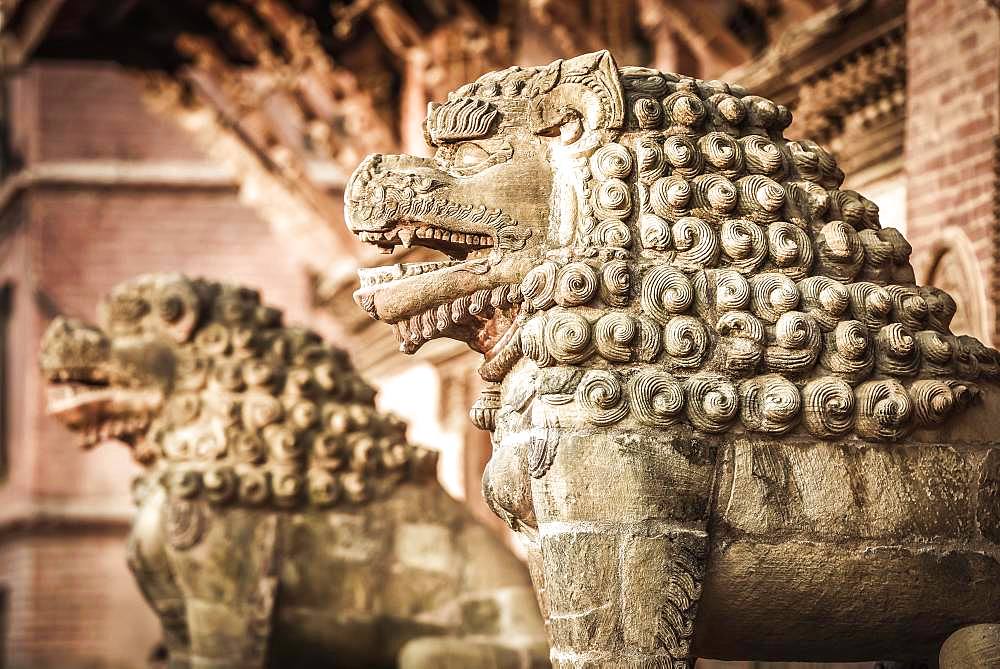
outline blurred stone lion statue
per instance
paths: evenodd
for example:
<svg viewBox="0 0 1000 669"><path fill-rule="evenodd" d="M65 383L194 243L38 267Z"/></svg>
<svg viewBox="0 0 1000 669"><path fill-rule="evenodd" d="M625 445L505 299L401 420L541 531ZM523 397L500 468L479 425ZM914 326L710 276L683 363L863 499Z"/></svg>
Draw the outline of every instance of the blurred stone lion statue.
<svg viewBox="0 0 1000 669"><path fill-rule="evenodd" d="M374 391L353 369L346 355L309 330L282 326L280 311L261 304L257 293L246 288L174 275L149 275L118 285L100 308L100 328L59 317L49 327L42 342L41 367L49 385L49 411L91 446L109 438L128 443L146 470L135 489L139 507L129 544L129 564L148 602L161 619L169 668L329 667L500 668L548 667L545 632L526 570L512 554L437 484L435 452L407 443L403 422L374 408Z"/></svg>

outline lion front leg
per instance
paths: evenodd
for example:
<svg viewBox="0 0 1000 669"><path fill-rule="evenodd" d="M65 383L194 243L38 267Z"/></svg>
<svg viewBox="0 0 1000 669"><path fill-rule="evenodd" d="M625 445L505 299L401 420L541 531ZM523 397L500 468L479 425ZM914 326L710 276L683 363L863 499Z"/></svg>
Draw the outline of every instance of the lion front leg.
<svg viewBox="0 0 1000 669"><path fill-rule="evenodd" d="M268 665L277 593L279 565L279 516L274 512L240 509L214 509L204 502L171 499L165 512L171 568L184 595L191 669L262 669Z"/></svg>
<svg viewBox="0 0 1000 669"><path fill-rule="evenodd" d="M190 669L190 639L188 631L186 601L169 563L164 523L165 492L157 486L151 486L152 490L145 494L141 501L127 546L127 557L128 565L144 597L159 618L163 635L163 646L166 652L165 665L166 669Z"/></svg>
<svg viewBox="0 0 1000 669"><path fill-rule="evenodd" d="M543 644L535 648L513 647L489 640L476 640L458 637L425 637L410 641L402 648L398 661L398 669L547 669L549 666Z"/></svg>
<svg viewBox="0 0 1000 669"><path fill-rule="evenodd" d="M544 571L550 606L551 660L555 669L588 669L620 667L685 669L693 665L691 642L704 573L706 534L659 523L598 524L583 522L545 528L543 542Z"/></svg>
<svg viewBox="0 0 1000 669"><path fill-rule="evenodd" d="M534 507L538 522L544 581L552 646L551 657L555 669L589 669L619 667L686 669L694 664L691 646L707 555L707 513L713 470L711 449L689 439L682 443L659 436L618 433L591 433L546 431L547 444L535 447L549 452L534 461L552 463L546 468L532 470Z"/></svg>

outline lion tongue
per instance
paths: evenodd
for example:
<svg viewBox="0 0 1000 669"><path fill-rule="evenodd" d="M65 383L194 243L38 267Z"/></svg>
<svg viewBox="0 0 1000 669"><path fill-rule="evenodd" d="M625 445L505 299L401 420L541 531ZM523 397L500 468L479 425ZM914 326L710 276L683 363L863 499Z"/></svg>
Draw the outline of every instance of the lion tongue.
<svg viewBox="0 0 1000 669"><path fill-rule="evenodd" d="M405 228L398 231L398 236L402 244L405 248L409 248L414 234L414 230L409 228Z"/></svg>

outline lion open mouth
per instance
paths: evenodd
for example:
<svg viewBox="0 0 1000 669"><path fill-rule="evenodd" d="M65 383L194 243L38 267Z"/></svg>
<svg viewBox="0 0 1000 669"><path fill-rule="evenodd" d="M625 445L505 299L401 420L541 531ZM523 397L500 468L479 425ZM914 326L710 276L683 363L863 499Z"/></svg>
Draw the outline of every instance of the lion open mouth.
<svg viewBox="0 0 1000 669"><path fill-rule="evenodd" d="M400 263L359 270L360 287L355 293L355 300L375 318L387 321L392 324L402 352L413 353L429 340L441 337L448 337L467 342L475 350L486 353L505 332L516 317L521 297L517 284L505 284L492 288L484 287L455 299L453 295L436 297L435 285L462 286L467 290L483 280L489 265L489 256L478 254L465 260L455 259L439 261ZM427 297L414 313L401 312L397 315L389 310L409 296L422 296Z"/></svg>
<svg viewBox="0 0 1000 669"><path fill-rule="evenodd" d="M420 246L442 252L454 259L465 259L471 257L481 257L494 247L494 241L491 235L457 232L453 232L443 228L431 225L423 225L418 222L407 221L398 223L392 229L382 232L359 232L358 236L361 241L378 246L383 253L391 254L397 245L401 245L405 248Z"/></svg>
<svg viewBox="0 0 1000 669"><path fill-rule="evenodd" d="M46 391L47 397L47 411L65 424L78 435L82 447L92 447L105 440L116 439L132 444L143 434L150 424L151 416L160 404L161 396L159 391L120 388L112 386L106 376L98 370L84 369L62 369L49 374Z"/></svg>
<svg viewBox="0 0 1000 669"><path fill-rule="evenodd" d="M444 196L440 182L406 173L378 173L379 159L375 157L359 167L348 190L347 219L358 238L390 255L401 245L409 255L427 257L429 261L392 264L359 271L360 285L354 299L374 318L393 324L402 352L413 353L432 338L447 337L462 340L478 351L487 353L515 319L521 297L517 286L520 277L505 269L497 271L506 251L523 247L525 236L514 222L499 209L456 203ZM430 260L435 252L447 256L447 260Z"/></svg>

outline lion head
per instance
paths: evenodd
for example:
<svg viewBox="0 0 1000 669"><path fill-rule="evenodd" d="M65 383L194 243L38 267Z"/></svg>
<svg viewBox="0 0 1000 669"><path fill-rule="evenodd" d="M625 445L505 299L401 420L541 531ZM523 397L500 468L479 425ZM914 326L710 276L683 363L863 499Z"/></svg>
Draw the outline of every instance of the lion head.
<svg viewBox="0 0 1000 669"><path fill-rule="evenodd" d="M426 135L438 154L431 160L402 156L370 156L349 183L346 207L348 225L364 241L390 250L397 244L419 244L443 251L451 261L363 270L356 299L372 316L395 324L403 350L413 351L430 338L445 336L465 341L486 355L480 372L487 381L502 382L513 369L525 370L524 382L488 388L472 414L479 425L492 429L500 406L508 416L519 415L535 396L559 405L563 422L572 415L599 427L629 421L655 428L681 423L710 434L736 429L777 436L798 430L820 438L899 439L915 428L938 425L977 396L978 383L1000 379L997 351L949 330L956 303L940 290L915 285L908 243L897 230L881 228L876 204L841 185L845 176L828 153L813 142L784 139L790 111L735 85L633 67L618 68L606 51L534 68L513 68L484 75L429 110Z"/></svg>
<svg viewBox="0 0 1000 669"><path fill-rule="evenodd" d="M346 220L360 239L390 251L396 246L420 245L443 252L451 259L440 262L389 266L363 272L356 300L374 317L395 324L402 349L412 352L429 339L445 336L461 339L483 353L494 346L517 316L518 284L545 253L572 242L577 233L573 224L585 205L579 170L586 169L588 152L613 138L624 124L623 98L616 67L607 52L528 69L514 68L490 74L452 94L444 105L431 104L425 126L428 143L437 149L434 159L378 155L369 157L353 174L346 192Z"/></svg>
<svg viewBox="0 0 1000 669"><path fill-rule="evenodd" d="M434 475L433 452L407 444L403 422L374 408L374 390L355 373L344 351L328 345L310 330L282 326L281 311L262 305L255 290L177 275L147 275L116 286L100 307L100 327L57 317L43 336L39 365L48 383L48 410L90 446L113 438L134 446L135 457L182 497L205 496L212 501L293 506L309 503L325 506L340 502L363 502L411 476Z"/></svg>

